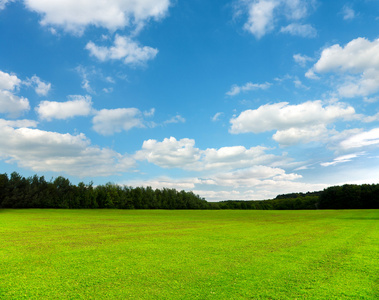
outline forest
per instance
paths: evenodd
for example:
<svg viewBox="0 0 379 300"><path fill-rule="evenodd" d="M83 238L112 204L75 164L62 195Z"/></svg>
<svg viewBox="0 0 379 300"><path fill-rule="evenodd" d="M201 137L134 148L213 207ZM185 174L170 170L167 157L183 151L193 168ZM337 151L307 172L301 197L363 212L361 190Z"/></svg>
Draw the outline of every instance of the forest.
<svg viewBox="0 0 379 300"><path fill-rule="evenodd" d="M328 187L322 191L302 193L294 193L279 195L274 199L251 201L228 200L219 202L209 202L192 192L182 191L167 188L159 189L153 189L149 187L131 187L108 183L104 185L93 186L93 183L86 184L82 182L76 185L72 184L68 179L61 176L48 181L42 176L35 175L26 178L14 171L10 176L6 174L0 174L0 208L53 208L76 209L83 208L87 209L106 208L129 209L229 209L274 210L332 209L379 209L379 184L348 185Z"/></svg>

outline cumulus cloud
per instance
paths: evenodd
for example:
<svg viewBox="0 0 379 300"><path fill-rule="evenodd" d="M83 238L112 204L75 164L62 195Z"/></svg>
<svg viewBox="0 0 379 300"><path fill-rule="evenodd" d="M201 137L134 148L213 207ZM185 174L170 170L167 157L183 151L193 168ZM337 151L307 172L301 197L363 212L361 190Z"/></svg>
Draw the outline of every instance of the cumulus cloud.
<svg viewBox="0 0 379 300"><path fill-rule="evenodd" d="M46 96L49 91L52 85L43 81L37 76L35 75L30 78L23 80L19 79L16 75L10 74L0 71L0 113L7 113L11 117L18 117L24 112L30 110L29 102L27 98L17 96L16 93L22 85L29 87L33 87L36 93L41 96Z"/></svg>
<svg viewBox="0 0 379 300"><path fill-rule="evenodd" d="M296 177L296 180L293 179L281 180L275 174L272 178L250 181L243 179L243 183L231 180L224 181L227 185L218 185L224 180L219 180L217 175L211 177L207 179L195 177L179 179L178 178L162 177L156 178L145 181L139 180L128 181L126 185L139 186L151 186L154 188L161 188L168 187L170 188L190 190L204 198L208 201L241 200L256 200L271 199L282 193L290 193L295 190L299 192L304 192L321 190L327 187L327 184L313 184L301 182L297 180L299 176L293 173L292 177ZM257 173L257 170L252 170L253 173ZM249 174L248 170L244 173ZM252 181L253 185L249 185ZM229 178L232 175L228 174Z"/></svg>
<svg viewBox="0 0 379 300"><path fill-rule="evenodd" d="M166 138L161 142L151 139L144 142L141 150L134 155L137 160L146 160L159 166L165 168L180 168L188 170L194 170L198 171L222 169L227 170L263 164L271 164L283 162L288 158L265 153L267 148L259 146L247 149L242 146L222 147L218 149L212 148L208 148L204 150L195 147L195 140L186 138L178 140L173 137Z"/></svg>
<svg viewBox="0 0 379 300"><path fill-rule="evenodd" d="M242 86L234 85L233 85L229 91L226 94L230 96L234 96L242 92L244 92L254 90L263 89L261 90L268 89L271 85L272 84L267 82L265 83L261 83L261 84L249 82Z"/></svg>
<svg viewBox="0 0 379 300"><path fill-rule="evenodd" d="M209 148L203 151L202 152L201 168L206 170L219 169L227 170L249 166L264 164L271 164L275 162L283 161L287 158L283 157L279 157L265 152L269 149L261 146L252 147L248 149L243 146L233 146L231 147L222 147L218 149L213 148Z"/></svg>
<svg viewBox="0 0 379 300"><path fill-rule="evenodd" d="M304 24L292 23L282 28L281 28L280 32L285 33L287 33L296 36L312 38L317 36L317 32L315 28L312 26L308 24Z"/></svg>
<svg viewBox="0 0 379 300"><path fill-rule="evenodd" d="M294 173L286 173L283 169L261 166L243 169L232 172L220 173L213 174L206 178L195 177L189 178L181 178L159 177L145 181L139 180L128 181L127 184L134 186L151 186L154 188L161 188L168 187L172 188L190 190L204 198L208 201L237 200L257 200L273 198L281 193L289 193L294 191L305 192L325 189L326 184L312 184L301 182L301 176Z"/></svg>
<svg viewBox="0 0 379 300"><path fill-rule="evenodd" d="M25 4L27 8L38 13L42 16L41 25L58 27L68 32L72 32L76 34L82 34L86 27L91 25L106 28L112 31L132 26L138 28L142 27L144 23L150 19L158 20L164 17L167 13L170 4L170 0L110 0L106 1L100 0L85 1L65 0L57 0L53 1L47 0L24 0Z"/></svg>
<svg viewBox="0 0 379 300"><path fill-rule="evenodd" d="M248 14L248 19L243 28L251 33L259 39L275 29L276 25L280 19L292 20L297 21L305 18L308 14L309 10L312 6L314 1L300 0L246 0L239 2L240 6L244 7L244 9L237 10L239 14L247 8ZM309 37L313 37L317 31L310 25L304 24L293 23L285 27L282 27L283 32L292 33L290 34Z"/></svg>
<svg viewBox="0 0 379 300"><path fill-rule="evenodd" d="M94 56L101 61L114 60L122 60L125 64L132 65L140 65L145 63L149 60L153 59L157 54L159 50L149 47L145 46L141 47L138 43L134 41L130 38L125 36L116 35L114 43L114 46L109 47L99 46L95 45L91 40L86 46L85 49L89 50L90 55Z"/></svg>
<svg viewBox="0 0 379 300"><path fill-rule="evenodd" d="M32 127L37 127L38 122L37 122L33 120L24 119L22 120L10 120L0 119L0 128L7 126L15 128L27 127L25 128Z"/></svg>
<svg viewBox="0 0 379 300"><path fill-rule="evenodd" d="M257 185L245 188L241 187L237 188L231 187L223 187L223 186L213 190L207 190L201 186L192 191L207 200L211 202L229 200L262 200L275 198L278 194L291 193L295 190L299 192L317 191L322 190L328 186L325 184L310 184L297 181L288 181L262 180L257 183Z"/></svg>
<svg viewBox="0 0 379 300"><path fill-rule="evenodd" d="M93 125L93 129L100 134L105 135L111 135L117 132L127 131L135 127L145 127L142 117L142 112L136 108L120 108L116 109L103 109L97 112L92 121Z"/></svg>
<svg viewBox="0 0 379 300"><path fill-rule="evenodd" d="M344 97L368 96L369 95L379 91L379 39L374 40L372 42L364 38L358 38L353 40L343 47L338 44L336 44L323 50L320 58L312 68L307 73L311 75L316 73L336 73L342 76L343 83L337 87L339 94Z"/></svg>
<svg viewBox="0 0 379 300"><path fill-rule="evenodd" d="M23 97L19 97L15 95L11 92L6 90L0 90L0 113L4 113L8 115L9 117L14 118L19 117L23 113L31 109L30 108L30 107L28 99Z"/></svg>
<svg viewBox="0 0 379 300"><path fill-rule="evenodd" d="M0 90L7 90L12 91L21 84L22 81L15 75L13 75L0 71Z"/></svg>
<svg viewBox="0 0 379 300"><path fill-rule="evenodd" d="M72 95L72 96L67 97L71 100L64 102L46 101L42 101L35 109L41 119L45 120L50 121L54 119L67 119L72 118L78 116L87 116L91 113L92 109L92 104L91 97L89 96Z"/></svg>
<svg viewBox="0 0 379 300"><path fill-rule="evenodd" d="M301 175L295 174L286 174L285 170L280 168L276 168L265 166L253 166L255 167L241 169L236 171L229 172L217 174L213 179L217 185L225 186L242 187L249 187L256 186L262 184L262 180L268 180L266 179L277 180L282 180L284 179L289 180L293 180L301 178Z"/></svg>
<svg viewBox="0 0 379 300"><path fill-rule="evenodd" d="M241 169L230 172L215 173L205 178L197 177L172 178L170 177L159 177L146 180L132 180L125 183L132 186L150 186L154 188L174 188L180 190L190 190L204 198L208 201L220 201L228 199L233 200L257 200L273 198L281 193L289 193L295 190L301 192L320 190L324 189L328 185L324 184L311 184L301 182L301 175L294 173L288 173L282 169L258 165L253 167Z"/></svg>
<svg viewBox="0 0 379 300"><path fill-rule="evenodd" d="M324 139L324 138L328 137L328 130L324 124L320 124L316 125L303 127L295 127L284 130L279 130L273 135L273 139L281 145L283 146L287 146L300 143L307 143Z"/></svg>
<svg viewBox="0 0 379 300"><path fill-rule="evenodd" d="M15 95L15 90L19 87L22 82L16 75L13 75L0 71L0 113L6 114L10 117L14 118L18 117L30 109L29 100L26 98Z"/></svg>
<svg viewBox="0 0 379 300"><path fill-rule="evenodd" d="M151 139L143 142L142 149L136 153L135 158L138 160L146 160L159 166L165 168L174 168L176 167L187 168L191 166L199 160L201 154L199 149L194 147L195 141L192 139L185 138L180 140L176 140L173 136L169 138L166 138L161 142Z"/></svg>
<svg viewBox="0 0 379 300"><path fill-rule="evenodd" d="M13 75L0 71L0 90L3 90L14 91L15 89L20 87L20 85L24 85L30 87L30 86L34 88L36 93L41 96L46 96L49 91L51 87L51 84L43 81L37 76L33 74L32 78L29 78L23 81L20 79L15 75Z"/></svg>
<svg viewBox="0 0 379 300"><path fill-rule="evenodd" d="M169 188L179 190L192 190L194 189L196 184L201 182L202 181L197 178L186 178L176 179L168 177L163 176L157 178L145 180L130 180L123 184L125 184L129 186L151 187L154 189L158 189Z"/></svg>
<svg viewBox="0 0 379 300"><path fill-rule="evenodd" d="M300 128L331 123L338 119L347 119L352 118L355 114L354 108L343 103L335 103L324 106L321 101L310 101L296 105L289 105L289 103L285 102L264 105L255 110L249 110L243 111L238 117L230 119L231 125L230 132L235 134L251 132L256 133L274 130L287 130L293 128Z"/></svg>
<svg viewBox="0 0 379 300"><path fill-rule="evenodd" d="M89 140L82 134L77 135L63 134L24 127L16 129L10 125L18 125L8 123L0 122L0 157L7 160L8 163L16 163L21 167L29 169L36 172L41 171L63 172L69 175L84 177L87 176L107 176L116 174L127 171L134 166L134 160L127 155L122 155L112 150L91 145Z"/></svg>

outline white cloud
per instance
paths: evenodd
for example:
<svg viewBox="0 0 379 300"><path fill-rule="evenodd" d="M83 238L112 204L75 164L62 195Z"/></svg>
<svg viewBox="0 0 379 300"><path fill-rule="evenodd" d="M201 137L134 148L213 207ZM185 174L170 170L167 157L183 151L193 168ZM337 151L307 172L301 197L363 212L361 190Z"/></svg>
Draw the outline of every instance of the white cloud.
<svg viewBox="0 0 379 300"><path fill-rule="evenodd" d="M143 142L142 150L138 151L134 157L138 160L146 160L159 166L165 168L173 168L178 167L183 168L187 168L191 166L195 163L199 161L201 153L199 149L194 147L195 141L192 139L185 138L180 140L176 140L173 136L169 138L166 138L161 142L151 139Z"/></svg>
<svg viewBox="0 0 379 300"><path fill-rule="evenodd" d="M162 143L152 139L143 142L142 150L136 152L135 157L138 160L146 160L159 166L165 168L180 168L188 170L194 170L198 171L222 169L227 170L263 164L271 164L283 162L288 158L281 156L277 156L265 153L267 148L259 146L248 149L242 146L223 147L218 149L210 148L203 150L195 147L195 140L186 138L177 140L173 137L163 139Z"/></svg>
<svg viewBox="0 0 379 300"><path fill-rule="evenodd" d="M379 100L379 96L376 96L372 97L364 97L363 101L367 103L374 103L378 101Z"/></svg>
<svg viewBox="0 0 379 300"><path fill-rule="evenodd" d="M79 74L82 78L82 83L81 87L87 91L87 93L93 94L94 93L95 93L91 86L90 82L88 78L90 74L92 74L96 73L94 69L93 69L90 71L86 70L88 69L80 65L75 68L75 69Z"/></svg>
<svg viewBox="0 0 379 300"><path fill-rule="evenodd" d="M28 86L32 86L35 90L36 93L40 96L46 96L50 90L51 88L51 83L47 83L42 81L38 76L35 75L31 77L33 78L28 79L23 83Z"/></svg>
<svg viewBox="0 0 379 300"><path fill-rule="evenodd" d="M309 70L305 73L305 77L310 78L308 79L312 79L316 80L321 78L317 76L311 68L310 70Z"/></svg>
<svg viewBox="0 0 379 300"><path fill-rule="evenodd" d="M13 75L0 71L0 90L7 90L12 91L21 84L21 80L15 75Z"/></svg>
<svg viewBox="0 0 379 300"><path fill-rule="evenodd" d="M310 88L306 86L300 81L302 80L299 80L296 76L295 79L293 82L296 88L299 88L308 90Z"/></svg>
<svg viewBox="0 0 379 300"><path fill-rule="evenodd" d="M145 117L150 117L154 116L155 112L155 108L152 108L148 111L144 111L143 113Z"/></svg>
<svg viewBox="0 0 379 300"><path fill-rule="evenodd" d="M379 128L374 128L369 131L363 132L358 133L351 136L344 140L340 143L340 147L344 150L346 150L360 148L379 144Z"/></svg>
<svg viewBox="0 0 379 300"><path fill-rule="evenodd" d="M284 17L287 20L293 20L297 21L306 18L309 12L309 8L313 6L314 1L302 0L245 0L240 2L241 6L246 7L247 5L248 15L248 19L243 28L251 33L259 39L268 33L274 30L279 20ZM314 37L316 30L310 25L302 25L294 23L282 28L282 30L291 34L309 37ZM243 10L238 10L238 13L241 14Z"/></svg>
<svg viewBox="0 0 379 300"><path fill-rule="evenodd" d="M282 2L285 2L284 12L287 18L288 19L297 20L302 19L306 17L308 13L308 8L310 4L308 1L298 0L286 0Z"/></svg>
<svg viewBox="0 0 379 300"><path fill-rule="evenodd" d="M244 24L244 29L250 32L258 38L258 39L262 37L267 33L273 30L274 28L273 20L274 16L274 9L278 6L279 2L274 0L275 1L269 0L261 0L255 1L250 3L248 21Z"/></svg>
<svg viewBox="0 0 379 300"><path fill-rule="evenodd" d="M379 112L374 115L372 116L362 116L362 121L366 123L374 122L375 121L379 121Z"/></svg>
<svg viewBox="0 0 379 300"><path fill-rule="evenodd" d="M231 172L214 173L206 178L194 177L175 178L165 177L161 177L145 180L132 180L125 183L132 186L150 186L154 188L174 188L180 190L190 190L204 198L208 201L237 200L257 200L273 198L281 193L292 192L295 190L301 192L320 190L327 186L323 184L311 184L303 183L298 181L302 177L294 173L287 173L282 169L258 165L256 166L242 169Z"/></svg>
<svg viewBox="0 0 379 300"><path fill-rule="evenodd" d="M192 190L195 188L195 184L200 182L201 181L197 178L187 178L175 179L167 177L162 176L157 178L145 180L131 180L124 183L125 185L130 186L137 187L135 186L144 187L150 186L154 189L158 189L169 188L179 190Z"/></svg>
<svg viewBox="0 0 379 300"><path fill-rule="evenodd" d="M222 117L224 113L220 112L218 112L211 118L213 122L214 122L218 121L221 117L221 115Z"/></svg>
<svg viewBox="0 0 379 300"><path fill-rule="evenodd" d="M97 94L94 88L93 89L92 84L95 80L95 86L100 86L99 81L103 84L105 83L109 86L109 84L115 84L115 80L110 76L103 74L102 70L94 67L93 66L87 67L80 65L78 65L74 70L78 73L82 80L82 84L81 87L87 91L87 93L93 94ZM112 87L105 87L107 88L102 88L102 92L109 93L113 91Z"/></svg>
<svg viewBox="0 0 379 300"><path fill-rule="evenodd" d="M326 167L342 163L349 162L358 157L364 154L364 152L360 152L362 153L357 153L340 156L336 158L331 162L322 163L319 165Z"/></svg>
<svg viewBox="0 0 379 300"><path fill-rule="evenodd" d="M156 56L159 50L146 46L140 47L137 42L133 41L131 38L124 36L116 35L115 37L114 46L110 47L98 46L91 41L86 45L85 49L90 50L90 55L94 56L101 61L114 60L122 60L125 64L134 65L142 65Z"/></svg>
<svg viewBox="0 0 379 300"><path fill-rule="evenodd" d="M28 98L20 97L14 94L14 90L20 86L22 82L16 75L13 75L0 71L0 113L6 114L10 117L14 118L19 116L30 109Z"/></svg>
<svg viewBox="0 0 379 300"><path fill-rule="evenodd" d="M103 88L102 92L103 91L105 93L109 93L113 92L113 88L111 87L109 88Z"/></svg>
<svg viewBox="0 0 379 300"><path fill-rule="evenodd" d="M146 127L143 123L142 115L141 111L136 108L119 108L117 109L103 109L97 112L92 121L93 123L93 129L100 134L105 135L111 135L117 132L127 131L135 127Z"/></svg>
<svg viewBox="0 0 379 300"><path fill-rule="evenodd" d="M281 28L280 32L284 33L288 33L295 36L307 37L312 38L317 36L317 32L315 28L312 26L308 24L303 24L293 23Z"/></svg>
<svg viewBox="0 0 379 300"><path fill-rule="evenodd" d="M0 0L0 10L3 10L7 4L11 2L15 2L15 0Z"/></svg>
<svg viewBox="0 0 379 300"><path fill-rule="evenodd" d="M356 16L355 11L350 7L346 5L345 5L342 10L343 18L345 20L351 20L355 18Z"/></svg>
<svg viewBox="0 0 379 300"><path fill-rule="evenodd" d="M346 97L367 96L376 92L379 91L379 39L374 40L372 42L364 38L358 38L353 40L343 47L337 44L334 45L323 50L320 58L314 66L306 73L313 74L316 72L323 73L332 72L343 75L342 79L345 83L338 85L338 91L341 96Z"/></svg>
<svg viewBox="0 0 379 300"><path fill-rule="evenodd" d="M308 62L313 60L313 59L305 55L298 54L294 54L296 55L293 55L293 57L296 63L297 63L304 68L307 63Z"/></svg>
<svg viewBox="0 0 379 300"><path fill-rule="evenodd" d="M261 199L259 198L255 198L256 194L254 191L243 192L239 190L219 190L215 191L211 190L193 190L194 193L199 195L204 198L209 202L215 202L229 200L250 200Z"/></svg>
<svg viewBox="0 0 379 300"><path fill-rule="evenodd" d="M16 128L25 127L37 127L38 122L37 122L33 120L24 119L22 120L10 120L0 119L0 128L7 126Z"/></svg>
<svg viewBox="0 0 379 300"><path fill-rule="evenodd" d="M266 166L259 165L254 167L246 168L230 172L226 172L217 174L213 179L217 185L226 186L231 186L235 188L242 187L252 187L261 185L265 180L270 179L274 181L280 181L284 179L289 181L301 178L301 176L297 174L287 174L283 169L279 168L275 168Z"/></svg>
<svg viewBox="0 0 379 300"><path fill-rule="evenodd" d="M141 28L145 22L151 19L157 20L163 18L167 13L170 4L170 0L110 0L106 1L100 0L83 1L69 0L24 0L25 4L27 8L38 13L42 16L41 25L50 27L53 26L62 28L66 31L78 34L82 34L86 27L91 25L99 27L103 27L113 31L131 26Z"/></svg>
<svg viewBox="0 0 379 300"><path fill-rule="evenodd" d="M301 143L308 143L314 141L322 140L328 136L328 131L325 125L321 124L316 125L301 127L295 127L284 130L279 130L273 135L273 139L281 145L286 146Z"/></svg>
<svg viewBox="0 0 379 300"><path fill-rule="evenodd" d="M92 88L88 79L84 79L83 78L81 87L89 93L93 94L94 92L94 90Z"/></svg>
<svg viewBox="0 0 379 300"><path fill-rule="evenodd" d="M116 174L127 171L134 166L134 160L127 155L122 155L110 149L96 147L90 145L90 141L82 134L77 135L63 134L28 128L20 128L16 129L7 124L0 123L0 155L2 159L6 159L9 164L15 162L21 167L36 171L50 171L83 177L88 176L107 176Z"/></svg>
<svg viewBox="0 0 379 300"><path fill-rule="evenodd" d="M238 168L263 164L271 164L277 162L286 160L286 157L278 157L264 152L269 149L264 147L258 146L247 149L243 146L233 146L231 147L222 147L218 149L210 148L203 151L202 152L201 168L206 170L219 169L228 170Z"/></svg>
<svg viewBox="0 0 379 300"><path fill-rule="evenodd" d="M180 178L160 177L148 180L134 180L126 182L127 185L136 186L150 186L154 188L163 188L165 187L179 189L190 190L204 198L208 201L239 200L258 200L275 198L278 194L289 193L294 191L303 192L322 190L328 186L327 184L311 184L298 181L301 177L296 174L286 174L282 169L268 169L261 166L254 169L250 169L242 170L236 174L242 178L234 180L232 178L235 173L229 172L222 178L217 174L206 179L197 177L189 178ZM246 178L251 174L258 177L253 179ZM264 176L258 180L260 173Z"/></svg>
<svg viewBox="0 0 379 300"><path fill-rule="evenodd" d="M234 96L242 92L261 89L263 90L268 89L271 85L271 83L266 82L261 84L249 82L242 86L234 85L233 85L230 90L226 94L230 96Z"/></svg>
<svg viewBox="0 0 379 300"><path fill-rule="evenodd" d="M49 121L53 119L67 119L72 118L78 116L87 116L91 113L92 109L92 104L91 97L89 96L72 95L72 96L67 97L71 100L64 102L46 101L42 101L35 109L41 119Z"/></svg>
<svg viewBox="0 0 379 300"><path fill-rule="evenodd" d="M30 108L29 102L27 98L19 97L15 95L9 91L5 90L0 90L0 113L4 113L13 118L21 115L25 112L31 109Z"/></svg>
<svg viewBox="0 0 379 300"><path fill-rule="evenodd" d="M353 117L355 113L354 108L343 103L336 103L323 106L322 101L309 101L304 103L296 105L290 105L286 102L264 105L255 110L249 110L243 111L238 117L230 119L231 125L230 132L234 134L252 132L257 133L274 130L286 130L292 128L303 128L306 126L312 126L331 123L338 119L348 119Z"/></svg>
<svg viewBox="0 0 379 300"><path fill-rule="evenodd" d="M323 50L320 58L314 66L314 69L318 72L322 73L324 72L339 71L343 72L348 71L355 73L361 73L373 65L376 66L379 62L379 53L378 55L379 40L375 40L372 42L364 38L358 38L353 40L343 47L338 44L333 45Z"/></svg>
<svg viewBox="0 0 379 300"><path fill-rule="evenodd" d="M186 119L179 115L177 115L163 122L164 125L168 124L177 123L185 123Z"/></svg>
<svg viewBox="0 0 379 300"><path fill-rule="evenodd" d="M49 91L51 87L50 83L43 82L39 77L35 75L31 78L26 79L28 80L23 81L19 79L16 75L11 75L7 73L0 71L0 90L4 90L13 91L17 88L22 84L26 86L32 86L35 90L36 93L41 96L46 96Z"/></svg>

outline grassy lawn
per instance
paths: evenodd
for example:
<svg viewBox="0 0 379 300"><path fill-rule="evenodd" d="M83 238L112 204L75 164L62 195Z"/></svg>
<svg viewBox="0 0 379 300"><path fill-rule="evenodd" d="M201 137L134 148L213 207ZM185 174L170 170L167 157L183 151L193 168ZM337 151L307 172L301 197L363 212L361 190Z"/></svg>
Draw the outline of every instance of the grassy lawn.
<svg viewBox="0 0 379 300"><path fill-rule="evenodd" d="M277 211L175 211L153 210L0 210L0 299L379 299L379 210Z"/></svg>

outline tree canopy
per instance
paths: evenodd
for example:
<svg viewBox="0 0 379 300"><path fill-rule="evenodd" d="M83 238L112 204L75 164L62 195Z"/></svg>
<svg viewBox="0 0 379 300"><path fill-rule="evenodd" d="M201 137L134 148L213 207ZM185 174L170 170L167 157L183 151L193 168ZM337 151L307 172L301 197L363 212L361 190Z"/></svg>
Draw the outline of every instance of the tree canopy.
<svg viewBox="0 0 379 300"><path fill-rule="evenodd" d="M334 186L318 192L294 193L279 195L274 199L254 201L244 201L232 200L217 202L209 202L192 192L182 191L166 188L154 190L150 187L131 187L108 183L104 185L93 186L92 182L88 184L81 182L75 186L66 178L60 176L47 182L43 176L40 177L36 175L26 178L14 171L10 176L6 174L0 174L0 208L85 208L89 209L100 208L139 209L244 209L277 210L318 209L379 209L379 184L371 184Z"/></svg>

